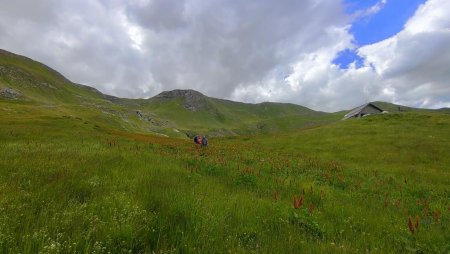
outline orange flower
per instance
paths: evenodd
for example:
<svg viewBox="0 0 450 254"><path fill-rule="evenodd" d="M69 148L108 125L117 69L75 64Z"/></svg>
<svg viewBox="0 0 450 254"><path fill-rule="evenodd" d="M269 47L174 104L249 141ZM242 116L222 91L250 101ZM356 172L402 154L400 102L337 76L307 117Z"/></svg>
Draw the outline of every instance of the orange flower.
<svg viewBox="0 0 450 254"><path fill-rule="evenodd" d="M420 224L420 220L419 216L416 216L414 224L413 222L413 218L412 220L411 216L408 216L408 227L411 233L414 234L418 232L418 229Z"/></svg>
<svg viewBox="0 0 450 254"><path fill-rule="evenodd" d="M303 204L303 196L300 196L298 200L298 205L300 208Z"/></svg>
<svg viewBox="0 0 450 254"><path fill-rule="evenodd" d="M308 206L308 211L311 215L314 209L314 207L313 203L310 203Z"/></svg>
<svg viewBox="0 0 450 254"><path fill-rule="evenodd" d="M411 217L409 215L408 220L408 227L411 233L414 234L415 232L415 228L412 221Z"/></svg>
<svg viewBox="0 0 450 254"><path fill-rule="evenodd" d="M293 200L294 208L297 209L299 209L303 204L303 195L301 196L299 196L298 200L294 195Z"/></svg>
<svg viewBox="0 0 450 254"><path fill-rule="evenodd" d="M432 214L433 218L435 222L435 223L439 223L440 219L441 213L439 210L435 210Z"/></svg>
<svg viewBox="0 0 450 254"><path fill-rule="evenodd" d="M415 231L418 232L419 224L420 220L419 216L416 216L415 223L414 227L415 225Z"/></svg>

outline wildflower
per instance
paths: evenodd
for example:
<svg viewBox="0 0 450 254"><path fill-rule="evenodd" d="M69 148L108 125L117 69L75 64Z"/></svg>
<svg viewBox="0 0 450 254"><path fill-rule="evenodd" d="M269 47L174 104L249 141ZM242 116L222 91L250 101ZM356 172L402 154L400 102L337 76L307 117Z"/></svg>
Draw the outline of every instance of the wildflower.
<svg viewBox="0 0 450 254"><path fill-rule="evenodd" d="M314 207L313 203L310 203L308 206L308 211L311 215L314 209Z"/></svg>
<svg viewBox="0 0 450 254"><path fill-rule="evenodd" d="M432 215L435 223L439 223L441 214L442 213L438 210L434 210L436 211L433 211Z"/></svg>
<svg viewBox="0 0 450 254"><path fill-rule="evenodd" d="M410 215L408 218L408 225L409 231L413 234L417 233L418 231L419 226L420 224L420 220L419 216L416 216L415 221L413 224L413 220Z"/></svg>
<svg viewBox="0 0 450 254"><path fill-rule="evenodd" d="M409 217L408 220L408 227L411 233L414 234L415 232L415 228L412 221L411 217Z"/></svg>
<svg viewBox="0 0 450 254"><path fill-rule="evenodd" d="M416 232L418 232L419 224L420 220L419 216L416 216L415 222L415 226L414 224Z"/></svg>
<svg viewBox="0 0 450 254"><path fill-rule="evenodd" d="M297 209L299 209L303 204L303 195L301 196L297 199L294 195L293 200L294 208Z"/></svg>

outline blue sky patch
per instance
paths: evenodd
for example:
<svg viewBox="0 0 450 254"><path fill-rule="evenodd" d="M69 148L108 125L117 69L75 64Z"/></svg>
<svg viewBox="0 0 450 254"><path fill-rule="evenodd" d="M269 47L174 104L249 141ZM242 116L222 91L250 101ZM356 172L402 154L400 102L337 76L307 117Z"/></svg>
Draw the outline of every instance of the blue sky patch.
<svg viewBox="0 0 450 254"><path fill-rule="evenodd" d="M356 66L356 68L359 68L363 66L363 58L360 57L355 50L347 49L345 50L340 52L337 57L333 60L333 64L339 65L338 66L342 69L348 69L350 65L354 62L355 62Z"/></svg>
<svg viewBox="0 0 450 254"><path fill-rule="evenodd" d="M393 36L402 30L407 21L413 16L419 5L425 3L425 0L387 0L386 4L378 13L364 17L357 18L349 31L355 36L355 42L358 46L362 46L378 42ZM348 8L347 11L354 13L374 6L379 1L375 0L346 0Z"/></svg>
<svg viewBox="0 0 450 254"><path fill-rule="evenodd" d="M426 0L387 0L387 2L377 13L370 15L362 16L355 19L351 27L350 32L354 37L354 44L358 47L376 43L391 37L395 35L401 31L408 20L412 17L419 6L420 5L426 2ZM353 50L348 49L339 53L337 57L332 62L337 65L346 70L351 62L356 62L356 68L362 67L363 59L356 53L357 49ZM346 4L346 11L352 15L370 8L380 2L380 0L345 0Z"/></svg>

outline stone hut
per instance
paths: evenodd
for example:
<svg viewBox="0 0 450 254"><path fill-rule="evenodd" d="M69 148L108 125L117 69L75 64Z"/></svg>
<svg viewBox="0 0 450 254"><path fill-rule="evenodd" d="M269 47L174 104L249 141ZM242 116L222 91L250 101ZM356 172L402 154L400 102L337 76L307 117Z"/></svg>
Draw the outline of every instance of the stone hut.
<svg viewBox="0 0 450 254"><path fill-rule="evenodd" d="M357 118L369 115L378 114L385 112L384 110L383 110L371 103L367 103L367 104L362 105L353 109L348 113L344 116L343 120L351 118Z"/></svg>

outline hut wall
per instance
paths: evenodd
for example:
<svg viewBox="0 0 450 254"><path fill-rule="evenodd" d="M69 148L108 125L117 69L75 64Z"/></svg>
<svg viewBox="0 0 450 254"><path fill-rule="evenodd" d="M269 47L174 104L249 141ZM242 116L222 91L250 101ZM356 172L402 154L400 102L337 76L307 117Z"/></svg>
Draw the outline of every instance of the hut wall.
<svg viewBox="0 0 450 254"><path fill-rule="evenodd" d="M367 107L366 107L362 110L360 114L364 115L365 114L377 114L381 113L381 111L373 107L369 106Z"/></svg>

